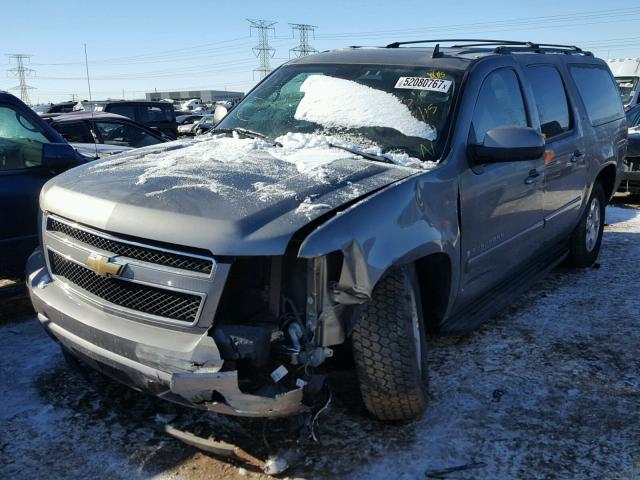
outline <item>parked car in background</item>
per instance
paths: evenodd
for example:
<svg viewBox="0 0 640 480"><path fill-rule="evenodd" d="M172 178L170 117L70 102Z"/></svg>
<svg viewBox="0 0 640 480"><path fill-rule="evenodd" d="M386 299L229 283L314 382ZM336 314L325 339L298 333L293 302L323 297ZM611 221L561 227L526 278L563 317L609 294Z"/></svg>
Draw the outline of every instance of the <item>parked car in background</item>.
<svg viewBox="0 0 640 480"><path fill-rule="evenodd" d="M49 126L30 108L13 95L0 91L0 277L18 277L23 275L27 257L38 244L38 198L42 185L55 175L85 161L62 137L59 133Z"/></svg>
<svg viewBox="0 0 640 480"><path fill-rule="evenodd" d="M640 58L627 58L623 59L614 59L606 60L612 72L620 90L621 99L626 109L633 107L639 103L640 77Z"/></svg>
<svg viewBox="0 0 640 480"><path fill-rule="evenodd" d="M210 132L215 126L217 122L216 121L215 117L212 113L211 115L206 115L202 117L200 121L193 125L193 129L192 130L191 135L199 135Z"/></svg>
<svg viewBox="0 0 640 480"><path fill-rule="evenodd" d="M84 155L96 158L136 148L162 143L169 140L169 138L154 130L121 115L101 112L75 112L70 114L46 115L42 118L62 135L65 140L71 144Z"/></svg>
<svg viewBox="0 0 640 480"><path fill-rule="evenodd" d="M53 104L38 105L33 107L34 111L41 115L43 114L58 113L66 113L78 110L82 110L82 103L73 101L67 101L69 102L64 102Z"/></svg>
<svg viewBox="0 0 640 480"><path fill-rule="evenodd" d="M348 48L297 58L279 67L233 108L206 139L120 155L117 161L103 160L62 175L48 183L41 196L43 246L30 258L28 288L42 325L68 353L123 382L173 401L205 410L248 416L282 416L309 410L323 401L325 375L344 358L353 359L365 407L380 420L404 420L420 417L428 400L426 331L461 332L476 327L561 262L586 268L596 261L601 245L606 205L617 188L626 146L627 124L616 84L605 62L576 47L482 40L450 42L455 45L405 48L401 42L378 48Z"/></svg>
<svg viewBox="0 0 640 480"><path fill-rule="evenodd" d="M121 115L165 134L172 139L177 138L177 127L175 111L171 103L160 101L97 101L93 102L84 102L85 110L105 112Z"/></svg>
<svg viewBox="0 0 640 480"><path fill-rule="evenodd" d="M178 125L178 136L188 136L193 135L192 130L195 124L199 122L203 117L202 115L193 115L181 115L176 117Z"/></svg>

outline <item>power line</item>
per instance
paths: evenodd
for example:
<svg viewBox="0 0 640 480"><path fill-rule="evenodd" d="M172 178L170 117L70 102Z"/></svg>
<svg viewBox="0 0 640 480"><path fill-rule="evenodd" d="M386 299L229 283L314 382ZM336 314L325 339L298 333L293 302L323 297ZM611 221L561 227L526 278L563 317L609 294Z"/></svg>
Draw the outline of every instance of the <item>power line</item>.
<svg viewBox="0 0 640 480"><path fill-rule="evenodd" d="M250 34L255 28L258 32L258 45L253 48L254 53L260 62L260 66L253 71L255 72L259 72L261 79L266 77L271 72L270 63L270 59L275 55L275 49L270 46L269 41L269 31L272 31L275 38L275 29L272 27L278 22L272 21L246 19L250 24Z"/></svg>
<svg viewBox="0 0 640 480"><path fill-rule="evenodd" d="M309 34L313 35L315 40L315 26L307 24L290 24L294 36L297 29L299 36L299 44L295 47L290 49L290 53L293 53L297 57L303 57L317 52L319 51L309 45Z"/></svg>
<svg viewBox="0 0 640 480"><path fill-rule="evenodd" d="M31 75L36 71L30 68L24 66L24 61L29 59L33 55L23 54L7 54L10 60L14 59L16 63L16 67L7 69L7 73L16 75L19 80L19 85L10 89L13 90L20 90L20 97L23 102L27 104L31 104L28 93L29 89L35 89L35 87L31 86L26 83L26 77Z"/></svg>

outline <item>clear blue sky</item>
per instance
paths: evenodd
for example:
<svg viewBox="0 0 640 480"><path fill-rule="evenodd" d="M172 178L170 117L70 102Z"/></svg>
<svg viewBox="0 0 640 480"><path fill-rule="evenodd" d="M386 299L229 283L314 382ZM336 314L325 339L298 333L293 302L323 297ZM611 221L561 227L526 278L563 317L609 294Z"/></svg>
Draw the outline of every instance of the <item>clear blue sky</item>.
<svg viewBox="0 0 640 480"><path fill-rule="evenodd" d="M272 43L276 50L272 65L276 66L289 58L289 49L297 45L288 23L306 23L318 26L311 45L320 50L357 44L382 45L398 40L447 37L469 37L511 39L577 44L603 57L640 57L640 2L635 0L541 0L530 2L514 0L358 1L340 0L296 1L237 1L167 0L141 1L12 0L3 2L0 25L1 67L10 68L6 53L32 53L31 66L35 71L28 83L37 88L29 93L33 102L68 100L72 94L88 99L84 62L83 43L87 44L94 99L112 97L135 98L154 90L210 88L247 91L255 82L252 70L259 65L251 49L257 42L256 34L250 37L248 18L278 21ZM0 74L0 90L17 86L17 79Z"/></svg>

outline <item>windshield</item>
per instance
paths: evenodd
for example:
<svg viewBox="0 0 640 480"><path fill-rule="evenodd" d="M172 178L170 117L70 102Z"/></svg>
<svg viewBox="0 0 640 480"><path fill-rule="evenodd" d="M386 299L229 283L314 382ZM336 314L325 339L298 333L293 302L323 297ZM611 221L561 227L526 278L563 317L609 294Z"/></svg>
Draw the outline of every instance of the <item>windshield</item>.
<svg viewBox="0 0 640 480"><path fill-rule="evenodd" d="M280 68L254 90L219 124L218 128L242 128L263 134L272 140L289 132L327 135L364 149L378 147L383 152L405 153L421 160L438 160L443 153L449 128L450 119L462 72L420 67L365 65L291 65Z"/></svg>
<svg viewBox="0 0 640 480"><path fill-rule="evenodd" d="M639 77L614 77L617 83L619 88L622 101L624 105L628 105L632 100L634 96L637 89Z"/></svg>

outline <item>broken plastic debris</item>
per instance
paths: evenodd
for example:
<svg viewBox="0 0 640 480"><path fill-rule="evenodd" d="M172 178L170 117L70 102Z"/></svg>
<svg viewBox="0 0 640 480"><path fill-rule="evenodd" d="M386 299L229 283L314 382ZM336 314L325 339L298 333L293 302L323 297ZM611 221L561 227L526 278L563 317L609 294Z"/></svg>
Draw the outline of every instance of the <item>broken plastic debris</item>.
<svg viewBox="0 0 640 480"><path fill-rule="evenodd" d="M300 453L294 450L286 450L284 453L270 456L265 463L264 472L269 475L277 475L294 466L300 459Z"/></svg>
<svg viewBox="0 0 640 480"><path fill-rule="evenodd" d="M271 374L271 378L277 383L278 382L288 374L288 370L282 365L279 366L279 367L274 370Z"/></svg>

